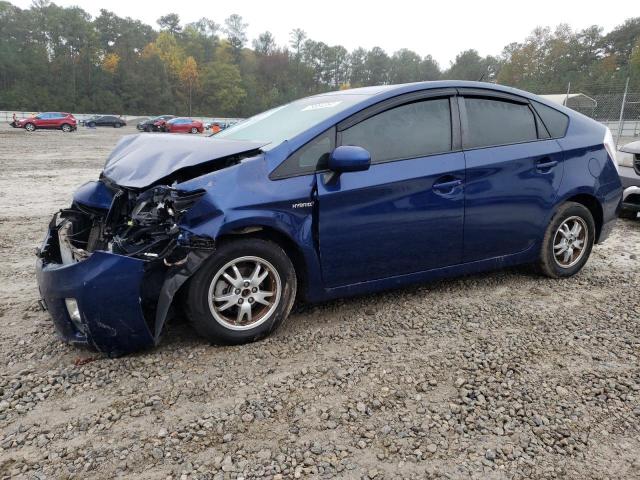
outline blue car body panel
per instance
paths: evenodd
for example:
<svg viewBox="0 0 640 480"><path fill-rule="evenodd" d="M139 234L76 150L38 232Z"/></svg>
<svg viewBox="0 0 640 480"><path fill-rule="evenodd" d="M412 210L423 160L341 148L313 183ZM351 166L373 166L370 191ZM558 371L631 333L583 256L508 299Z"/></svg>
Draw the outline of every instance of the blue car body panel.
<svg viewBox="0 0 640 480"><path fill-rule="evenodd" d="M82 185L74 192L73 197L74 202L93 208L105 210L109 209L113 200L114 193L102 181L91 181Z"/></svg>
<svg viewBox="0 0 640 480"><path fill-rule="evenodd" d="M477 149L465 151L466 167L464 241L464 263L499 256L514 254L527 250L540 241L548 220L548 212L553 208L561 182L564 168L563 153L556 140L550 140ZM556 164L548 168L538 168L542 161Z"/></svg>
<svg viewBox="0 0 640 480"><path fill-rule="evenodd" d="M463 152L454 152L441 155L371 165L370 169L356 174L342 174L335 182L325 183L321 173L317 174L319 246L324 284L329 288L432 269L461 263L464 213L464 191L465 161ZM439 189L433 184L445 186Z"/></svg>
<svg viewBox="0 0 640 480"><path fill-rule="evenodd" d="M85 261L68 265L52 264L45 264L42 259L38 259L37 272L40 293L53 320L58 334L70 343L92 347L100 351L115 355L137 351L154 345L154 337L145 320L141 307L141 288L144 276L144 262L140 260L98 251ZM82 316L83 332L73 324L65 307L65 298L74 298L77 302Z"/></svg>
<svg viewBox="0 0 640 480"><path fill-rule="evenodd" d="M180 219L180 241L187 243L191 237L217 240L260 230L273 234L297 265L301 293L311 302L392 288L412 283L535 261L538 257L544 232L558 206L571 198L592 202L599 227L597 242L605 239L613 226L620 203L622 189L616 168L603 146L605 127L577 113L517 89L475 82L443 81L350 90L346 94L362 96L362 100L276 146L258 142L182 136L126 137L110 157L104 171L104 180L83 185L75 194L74 203L108 211L114 198L113 185L142 190L180 171L212 165L210 170L200 168L192 178L176 180L173 187L185 192L200 191L205 193ZM393 98L431 89L446 89L452 95L465 88L506 94L543 103L570 116L566 134L560 138L474 149L454 148L450 153L370 165L369 170L331 175L323 171L276 179L269 177L290 155L323 132L367 108ZM72 342L90 344L102 351L122 353L155 344L160 332L152 332L140 306L140 288L145 272L145 261L98 251L87 260L73 265L54 265L38 260L39 287L62 337ZM87 331L79 333L70 321L63 302L67 296L78 299ZM222 168L215 167L215 163L234 155L242 155L241 162Z"/></svg>

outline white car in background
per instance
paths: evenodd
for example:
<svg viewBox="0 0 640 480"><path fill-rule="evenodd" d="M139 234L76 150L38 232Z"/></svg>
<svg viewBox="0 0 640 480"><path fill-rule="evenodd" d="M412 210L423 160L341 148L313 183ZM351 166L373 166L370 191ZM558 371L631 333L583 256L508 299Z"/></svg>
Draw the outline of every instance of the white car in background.
<svg viewBox="0 0 640 480"><path fill-rule="evenodd" d="M624 190L623 192L622 209L620 213L620 217L625 218L635 219L640 211L640 141L636 141L625 145L618 150L617 158L619 165L619 172Z"/></svg>

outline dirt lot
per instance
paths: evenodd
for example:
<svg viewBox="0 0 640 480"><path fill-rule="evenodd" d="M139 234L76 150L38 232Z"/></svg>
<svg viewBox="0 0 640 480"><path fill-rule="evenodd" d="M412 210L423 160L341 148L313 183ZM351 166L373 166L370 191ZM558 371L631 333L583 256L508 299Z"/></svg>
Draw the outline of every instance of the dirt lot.
<svg viewBox="0 0 640 480"><path fill-rule="evenodd" d="M520 268L408 288L402 290L319 305L298 307L277 334L260 343L239 347L213 347L198 338L187 324L171 324L159 349L113 360L67 346L57 340L47 314L38 310L33 251L52 212L68 204L74 187L96 177L109 151L121 135L135 130L105 129L64 134L58 131L29 133L0 126L0 283L0 478L112 478L116 476L148 478L580 478L640 478L640 222L621 221L612 238L595 249L583 273L567 281L552 281ZM75 366L76 359L95 360Z"/></svg>

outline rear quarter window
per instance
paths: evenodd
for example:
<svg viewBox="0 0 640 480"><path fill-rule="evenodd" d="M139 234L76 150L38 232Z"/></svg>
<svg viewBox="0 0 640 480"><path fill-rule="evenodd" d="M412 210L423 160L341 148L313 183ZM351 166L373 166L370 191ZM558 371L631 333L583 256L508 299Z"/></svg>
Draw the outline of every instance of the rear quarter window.
<svg viewBox="0 0 640 480"><path fill-rule="evenodd" d="M530 102L542 120L552 138L556 138L563 137L566 133L568 127L569 119L567 115L543 104L535 101Z"/></svg>

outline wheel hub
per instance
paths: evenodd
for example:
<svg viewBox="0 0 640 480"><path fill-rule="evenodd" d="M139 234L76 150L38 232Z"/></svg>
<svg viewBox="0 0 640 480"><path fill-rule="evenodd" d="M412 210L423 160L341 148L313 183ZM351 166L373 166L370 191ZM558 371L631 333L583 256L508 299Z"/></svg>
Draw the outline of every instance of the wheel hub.
<svg viewBox="0 0 640 480"><path fill-rule="evenodd" d="M561 223L554 236L553 244L554 258L557 264L563 268L570 268L579 262L585 253L588 242L588 231L586 223L581 217L573 216Z"/></svg>
<svg viewBox="0 0 640 480"><path fill-rule="evenodd" d="M256 327L267 320L274 312L279 302L281 294L281 281L277 270L267 261L258 257L242 257L231 261L218 270L212 280L209 290L209 304L210 310L215 320L225 327L234 330L244 330Z"/></svg>

